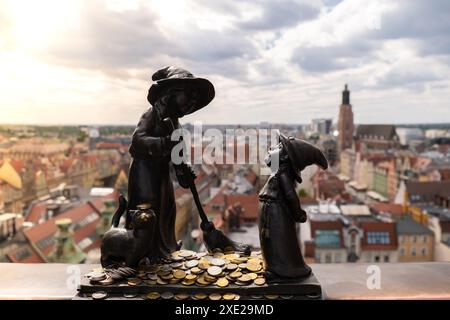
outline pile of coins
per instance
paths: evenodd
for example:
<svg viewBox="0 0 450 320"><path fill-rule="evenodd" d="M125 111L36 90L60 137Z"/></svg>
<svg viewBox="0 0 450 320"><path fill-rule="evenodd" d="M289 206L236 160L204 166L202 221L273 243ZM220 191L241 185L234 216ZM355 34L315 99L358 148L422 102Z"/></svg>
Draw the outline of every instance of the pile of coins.
<svg viewBox="0 0 450 320"><path fill-rule="evenodd" d="M204 252L198 253L188 250L181 250L175 252L161 264L143 267L138 270L136 278L150 285L155 285L180 284L184 286L194 286L206 287L211 286L226 287L232 284L240 286L247 286L253 284L260 286L265 284L263 261L259 252L254 252L249 256L242 256L238 253L233 252L227 253L218 252L214 253L208 253Z"/></svg>
<svg viewBox="0 0 450 320"><path fill-rule="evenodd" d="M126 286L153 285L163 286L177 284L188 287L194 286L201 287L218 287L223 288L231 286L247 286L251 285L262 286L266 283L264 276L264 263L260 252L252 252L250 256L246 256L240 253L232 252L218 252L212 253L202 252L198 253L190 250L180 250L172 253L170 257L158 264L142 265L136 270L124 267L108 270L95 270L88 275L91 282L107 286L121 279L126 278ZM217 300L236 300L240 298L236 293L216 293L208 294L199 292L194 294L182 293L173 294L169 292L151 292L145 295L145 299L175 299L179 300L190 299L200 300L204 299Z"/></svg>

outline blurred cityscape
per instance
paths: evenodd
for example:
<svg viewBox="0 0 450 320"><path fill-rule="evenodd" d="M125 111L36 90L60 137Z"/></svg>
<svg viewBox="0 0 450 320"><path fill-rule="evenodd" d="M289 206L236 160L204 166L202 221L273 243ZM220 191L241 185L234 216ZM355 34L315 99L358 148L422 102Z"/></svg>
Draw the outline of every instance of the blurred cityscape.
<svg viewBox="0 0 450 320"><path fill-rule="evenodd" d="M298 236L307 263L450 261L450 124L425 125L355 124L352 116L359 106L351 106L350 90L346 85L341 97L336 97L337 124L330 119L313 119L311 123L294 125L267 123L256 125L203 125L203 129L252 128L277 129L286 134L307 140L321 147L330 163L330 169L325 172L310 166L302 173L303 183L297 187L301 202L308 215L308 221L298 226ZM0 262L29 263L61 262L68 263L99 263L101 237L109 229L119 193L127 195L128 169L131 160L128 150L134 126L33 126L5 125L0 127ZM259 247L258 224L258 193L268 177L260 174L260 164L197 164L193 166L197 176L196 183L205 211L218 228L234 239ZM183 246L188 249L202 250L202 242L198 216L190 191L179 187L175 176L173 180L177 206L176 237L183 240ZM246 143L246 156L257 146ZM186 124L185 129L192 130L192 125Z"/></svg>

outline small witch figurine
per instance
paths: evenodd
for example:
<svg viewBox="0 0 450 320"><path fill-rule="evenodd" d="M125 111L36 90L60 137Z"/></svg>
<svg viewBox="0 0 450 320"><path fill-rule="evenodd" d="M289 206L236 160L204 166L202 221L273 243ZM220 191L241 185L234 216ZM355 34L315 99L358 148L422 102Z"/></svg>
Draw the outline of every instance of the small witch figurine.
<svg viewBox="0 0 450 320"><path fill-rule="evenodd" d="M300 172L308 166L314 164L325 170L328 166L327 160L321 151L316 147L303 140L291 137L287 137L281 134L279 138L279 144L270 150L266 160L267 165L271 168L271 175L259 194L260 207L259 224L259 230L261 249L265 264L266 278L269 283L293 281L302 279L310 275L311 269L304 261L297 237L295 222L304 223L307 218L306 212L301 207L300 201L295 189L296 182L301 183Z"/></svg>

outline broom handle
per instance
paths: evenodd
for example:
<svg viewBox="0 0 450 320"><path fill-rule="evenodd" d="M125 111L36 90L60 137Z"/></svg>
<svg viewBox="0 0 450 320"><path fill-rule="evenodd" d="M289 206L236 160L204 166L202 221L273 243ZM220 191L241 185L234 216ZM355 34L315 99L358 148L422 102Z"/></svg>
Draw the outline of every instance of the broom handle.
<svg viewBox="0 0 450 320"><path fill-rule="evenodd" d="M208 223L209 221L201 203L199 198L194 179L192 176L191 171L189 167L186 163L181 163L182 168L184 172L185 177L188 179L189 183L189 187L193 196L193 197L201 219L204 224ZM170 118L166 118L162 121L170 124L172 133L175 129L175 126ZM180 142L183 138L184 137L180 137Z"/></svg>
<svg viewBox="0 0 450 320"><path fill-rule="evenodd" d="M192 194L201 219L203 223L208 223L209 221L201 203L199 198L197 190L195 184L193 180L191 180L190 187L190 189Z"/></svg>

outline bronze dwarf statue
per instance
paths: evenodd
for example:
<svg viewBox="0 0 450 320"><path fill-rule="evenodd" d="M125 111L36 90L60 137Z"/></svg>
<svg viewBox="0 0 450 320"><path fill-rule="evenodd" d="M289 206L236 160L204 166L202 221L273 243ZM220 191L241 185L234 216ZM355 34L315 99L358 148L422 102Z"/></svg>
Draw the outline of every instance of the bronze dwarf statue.
<svg viewBox="0 0 450 320"><path fill-rule="evenodd" d="M260 205L259 210L259 232L261 249L265 264L266 279L268 283L289 282L305 278L310 275L311 269L304 261L297 237L295 223L304 223L307 219L306 212L302 209L299 198L295 189L295 185L302 182L300 174L305 167L314 164L325 170L328 166L326 158L319 149L305 141L291 137L280 135L278 144L270 150L265 162L273 172L259 194Z"/></svg>

